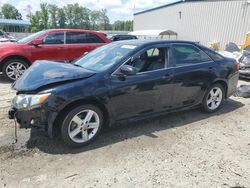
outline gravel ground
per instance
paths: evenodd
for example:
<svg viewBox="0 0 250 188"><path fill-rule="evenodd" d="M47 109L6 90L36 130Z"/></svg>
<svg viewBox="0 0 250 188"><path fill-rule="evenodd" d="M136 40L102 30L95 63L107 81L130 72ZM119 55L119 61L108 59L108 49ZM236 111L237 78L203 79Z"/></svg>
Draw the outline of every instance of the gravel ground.
<svg viewBox="0 0 250 188"><path fill-rule="evenodd" d="M233 97L226 101L222 109L214 114L205 114L198 109L176 113L136 123L132 125L125 125L109 129L105 129L95 142L84 148L72 150L63 145L59 139L51 140L42 132L37 130L24 130L18 129L18 142L13 145L14 122L7 119L7 113L10 102L15 93L10 90L10 84L6 82L0 76L0 175L0 187L127 187L232 187L236 188L250 187L250 99L237 98ZM245 83L241 80L240 84Z"/></svg>

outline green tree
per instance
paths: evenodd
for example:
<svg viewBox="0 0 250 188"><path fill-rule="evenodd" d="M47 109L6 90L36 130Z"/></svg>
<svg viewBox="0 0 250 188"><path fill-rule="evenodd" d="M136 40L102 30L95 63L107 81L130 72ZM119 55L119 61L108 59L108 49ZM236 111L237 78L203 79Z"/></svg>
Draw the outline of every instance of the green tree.
<svg viewBox="0 0 250 188"><path fill-rule="evenodd" d="M133 21L127 20L129 21L118 21L120 20L116 21L112 24L112 29L115 30L124 31L122 30L127 31L132 31L133 29Z"/></svg>
<svg viewBox="0 0 250 188"><path fill-rule="evenodd" d="M59 28L65 28L66 26L66 16L63 8L59 8L57 12L56 18L59 26Z"/></svg>
<svg viewBox="0 0 250 188"><path fill-rule="evenodd" d="M31 21L31 32L36 32L43 29L41 25L41 16L40 11L36 11L36 12L33 16L32 14Z"/></svg>
<svg viewBox="0 0 250 188"><path fill-rule="evenodd" d="M100 11L99 11L93 10L95 11L91 11L90 14L90 26L91 24L90 29L95 30L99 30L98 25L99 24L101 19L100 18L101 14Z"/></svg>
<svg viewBox="0 0 250 188"><path fill-rule="evenodd" d="M102 9L100 12L100 18L101 22L99 28L100 26L100 30L110 30L112 29L110 23L109 19L107 15L107 9Z"/></svg>
<svg viewBox="0 0 250 188"><path fill-rule="evenodd" d="M31 23L32 13L32 9L31 5L27 5L25 9L23 10L26 11L27 15L26 13L26 17Z"/></svg>
<svg viewBox="0 0 250 188"><path fill-rule="evenodd" d="M88 9L79 5L80 4L77 3L73 4L68 4L65 8L64 6L64 11L66 15L67 25L69 28L73 28L77 29L78 28L85 29L89 29L91 24L90 25L90 20L91 10Z"/></svg>
<svg viewBox="0 0 250 188"><path fill-rule="evenodd" d="M48 29L49 19L49 8L47 3L41 3L40 6L41 9L40 14L40 20L42 28L43 29Z"/></svg>
<svg viewBox="0 0 250 188"><path fill-rule="evenodd" d="M35 32L43 29L52 28L58 28L56 27L63 28L81 29L104 30L124 30L131 31L133 28L133 22L128 20L129 21L117 21L110 25L109 17L107 15L107 9L97 10L91 10L85 7L80 6L78 3L73 4L69 4L61 8L60 8L53 4L41 3L40 6L40 11L36 11L36 13L31 15L31 31Z"/></svg>
<svg viewBox="0 0 250 188"><path fill-rule="evenodd" d="M57 24L58 20L57 18L58 12L58 7L55 5L49 4L48 6L50 17L49 15L50 19L50 27L53 28L57 28Z"/></svg>
<svg viewBox="0 0 250 188"><path fill-rule="evenodd" d="M4 4L1 9L2 14L5 19L11 19L22 20L22 16L15 7L9 4Z"/></svg>

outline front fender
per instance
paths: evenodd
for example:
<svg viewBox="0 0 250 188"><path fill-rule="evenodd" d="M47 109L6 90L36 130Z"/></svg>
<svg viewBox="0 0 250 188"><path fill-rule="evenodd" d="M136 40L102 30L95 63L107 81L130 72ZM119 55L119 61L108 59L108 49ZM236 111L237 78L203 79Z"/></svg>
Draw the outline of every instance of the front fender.
<svg viewBox="0 0 250 188"><path fill-rule="evenodd" d="M50 138L53 138L55 136L55 132L54 131L53 132L54 128L55 121L58 115L58 112L51 112L49 115L48 119L48 123L47 132Z"/></svg>

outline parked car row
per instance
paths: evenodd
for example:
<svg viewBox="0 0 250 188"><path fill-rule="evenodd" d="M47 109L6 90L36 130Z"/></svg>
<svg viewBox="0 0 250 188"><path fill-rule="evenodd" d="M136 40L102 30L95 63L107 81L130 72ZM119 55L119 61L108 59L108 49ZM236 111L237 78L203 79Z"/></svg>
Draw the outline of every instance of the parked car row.
<svg viewBox="0 0 250 188"><path fill-rule="evenodd" d="M8 33L4 32L5 31L0 30L0 43L7 42L16 42L17 40L12 36Z"/></svg>
<svg viewBox="0 0 250 188"><path fill-rule="evenodd" d="M22 128L30 128L34 127L43 129L48 132L50 137L60 134L64 142L71 146L82 146L90 143L96 138L104 126L111 126L119 123L130 122L179 110L201 107L207 112L214 112L220 108L224 99L229 97L236 91L239 72L239 65L235 59L227 58L207 48L193 42L177 41L166 41L162 40L152 41L127 40L107 44L91 52L72 63L61 63L49 61L40 61L31 66L12 86L17 92L9 112L9 119L15 118ZM24 59L17 55L4 61L4 71L10 79L18 72L21 67L25 68L36 59L64 60L71 61L85 52L109 42L101 33L65 30L51 30L38 33L27 38L8 48L9 54L14 51L14 47L20 50L25 49L21 56L26 55ZM87 40L78 37L92 35L93 44L82 44ZM52 54L49 49L56 50ZM62 58L62 54L68 58Z"/></svg>
<svg viewBox="0 0 250 188"><path fill-rule="evenodd" d="M138 39L136 36L127 34L125 35L126 34L121 35L123 34L118 34L114 35L110 35L106 37L111 41L115 41L128 40L134 40Z"/></svg>

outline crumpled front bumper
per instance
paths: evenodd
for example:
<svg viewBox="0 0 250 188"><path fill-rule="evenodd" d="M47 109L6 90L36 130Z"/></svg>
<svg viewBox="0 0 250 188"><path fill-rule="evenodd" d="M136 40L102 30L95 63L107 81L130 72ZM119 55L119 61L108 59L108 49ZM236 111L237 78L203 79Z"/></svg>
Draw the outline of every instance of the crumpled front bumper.
<svg viewBox="0 0 250 188"><path fill-rule="evenodd" d="M35 108L31 110L17 110L16 108L12 107L11 107L8 113L9 119L16 119L18 124L20 125L20 128L33 128L31 127L40 128L46 130L47 130L48 122L48 112L41 108Z"/></svg>

